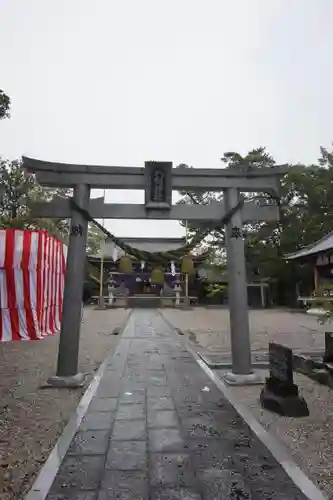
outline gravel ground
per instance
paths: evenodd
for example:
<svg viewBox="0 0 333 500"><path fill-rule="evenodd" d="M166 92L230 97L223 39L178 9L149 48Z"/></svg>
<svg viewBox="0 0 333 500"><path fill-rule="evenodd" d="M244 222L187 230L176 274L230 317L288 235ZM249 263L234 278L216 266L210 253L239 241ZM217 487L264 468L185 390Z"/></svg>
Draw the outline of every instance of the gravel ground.
<svg viewBox="0 0 333 500"><path fill-rule="evenodd" d="M294 460L305 473L327 494L328 498L333 499L333 391L327 387L322 386L302 375L295 373L293 377L308 405L310 413L309 417L296 419L278 416L262 409L259 402L259 398L261 387L256 386L240 387L230 387L241 403L249 407L253 414L269 432L276 436L288 449ZM324 350L324 331L332 331L332 326L323 326L319 324L315 317L300 313L292 313L280 310L252 310L250 314L251 342L252 349L268 349L268 341L275 341L289 346L295 350L307 352ZM221 310L198 308L191 311L171 310L162 310L162 314L174 327L179 328L192 343L197 350L204 351L211 354L230 352L228 310ZM268 375L268 371L264 371L264 376Z"/></svg>
<svg viewBox="0 0 333 500"><path fill-rule="evenodd" d="M0 500L22 500L49 454L83 394L85 389L40 389L39 386L51 375L55 373L59 336L57 335L38 342L16 342L0 344L0 494ZM123 309L100 311L87 308L81 330L79 368L81 372L88 373L90 379L107 355L115 349L119 337L113 334L114 329L122 325L129 312Z"/></svg>
<svg viewBox="0 0 333 500"><path fill-rule="evenodd" d="M286 447L297 464L319 487L329 498L333 500L333 405L332 390L325 386L320 385L300 374L294 374L294 380L299 386L300 392L308 404L310 416L297 419L279 416L262 409L259 402L259 397L261 388L257 386L239 387L231 387L231 389L241 403L249 407L252 413L263 426L268 431L277 437Z"/></svg>
<svg viewBox="0 0 333 500"><path fill-rule="evenodd" d="M282 310L251 310L249 315L250 321L250 329L252 350L268 350L268 341L274 341L288 346L295 350L308 351L321 351L324 347L324 332L332 329L332 324L329 328L318 323L317 319L304 313L290 312ZM229 311L225 309L194 308L193 310L162 309L161 311L164 316L173 326L182 330L187 337L199 347L208 353L230 352L229 317Z"/></svg>

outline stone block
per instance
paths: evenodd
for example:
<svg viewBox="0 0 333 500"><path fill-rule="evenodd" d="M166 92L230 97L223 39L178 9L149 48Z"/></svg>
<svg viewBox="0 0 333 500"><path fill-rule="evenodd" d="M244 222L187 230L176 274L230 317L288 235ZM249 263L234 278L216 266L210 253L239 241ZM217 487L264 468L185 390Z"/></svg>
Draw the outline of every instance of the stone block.
<svg viewBox="0 0 333 500"><path fill-rule="evenodd" d="M145 404L145 394L141 392L125 391L121 393L119 400L120 404Z"/></svg>
<svg viewBox="0 0 333 500"><path fill-rule="evenodd" d="M88 409L88 413L91 412L111 412L116 410L118 402L117 398L100 398L95 396L92 400L90 405Z"/></svg>
<svg viewBox="0 0 333 500"><path fill-rule="evenodd" d="M171 428L164 429L150 429L148 433L149 441L149 447L150 451L155 452L180 451L185 448L185 443L183 439L179 430Z"/></svg>
<svg viewBox="0 0 333 500"><path fill-rule="evenodd" d="M150 481L153 486L160 486L164 485L175 486L190 486L194 484L195 480L193 472L191 468L189 455L181 453L169 453L157 454L155 453L150 456Z"/></svg>
<svg viewBox="0 0 333 500"><path fill-rule="evenodd" d="M298 395L290 396L284 396L278 395L274 393L265 387L261 390L260 398L261 406L265 409L277 414L281 416L294 417L302 417L309 416L309 411L306 403L303 397Z"/></svg>
<svg viewBox="0 0 333 500"><path fill-rule="evenodd" d="M242 475L232 470L219 469L212 466L198 472L198 477L203 485L204 496L205 500L228 499L241 499L252 500L251 492L248 484L246 484Z"/></svg>
<svg viewBox="0 0 333 500"><path fill-rule="evenodd" d="M118 409L116 415L116 419L119 420L123 420L144 419L145 417L145 408L144 404L137 404L133 403L135 404L119 404Z"/></svg>
<svg viewBox="0 0 333 500"><path fill-rule="evenodd" d="M163 428L172 427L177 428L179 425L178 418L176 412L172 410L159 410L155 411L148 411L148 426L154 428L159 427Z"/></svg>
<svg viewBox="0 0 333 500"><path fill-rule="evenodd" d="M98 493L96 490L95 492L89 491L79 491L75 490L77 491L73 491L66 493L61 493L49 494L46 499L47 500L96 500L97 498Z"/></svg>
<svg viewBox="0 0 333 500"><path fill-rule="evenodd" d="M146 440L147 435L146 434L146 421L142 419L138 420L116 420L113 430L112 436L112 440L126 440L130 441L135 440Z"/></svg>
<svg viewBox="0 0 333 500"><path fill-rule="evenodd" d="M99 486L100 481L104 465L105 457L101 455L102 456L67 456L61 465L51 489L51 493L65 493L69 490L97 490Z"/></svg>
<svg viewBox="0 0 333 500"><path fill-rule="evenodd" d="M90 455L105 454L107 450L108 444L109 431L101 430L95 430L93 431L79 431L75 436L68 450L68 455Z"/></svg>
<svg viewBox="0 0 333 500"><path fill-rule="evenodd" d="M121 470L143 470L147 468L147 445L145 441L112 441L107 457L106 468Z"/></svg>
<svg viewBox="0 0 333 500"><path fill-rule="evenodd" d="M89 412L84 418L80 426L80 431L93 430L110 430L114 420L115 413L102 412Z"/></svg>
<svg viewBox="0 0 333 500"><path fill-rule="evenodd" d="M175 406L172 398L167 396L163 396L159 397L155 396L156 397L151 397L147 399L148 410L174 410Z"/></svg>
<svg viewBox="0 0 333 500"><path fill-rule="evenodd" d="M186 488L166 488L160 489L152 489L151 500L200 500L202 499L201 495L192 489Z"/></svg>
<svg viewBox="0 0 333 500"><path fill-rule="evenodd" d="M147 472L143 471L124 471L108 470L107 468L102 481L101 490L97 500L145 500L149 498L148 487L148 479Z"/></svg>

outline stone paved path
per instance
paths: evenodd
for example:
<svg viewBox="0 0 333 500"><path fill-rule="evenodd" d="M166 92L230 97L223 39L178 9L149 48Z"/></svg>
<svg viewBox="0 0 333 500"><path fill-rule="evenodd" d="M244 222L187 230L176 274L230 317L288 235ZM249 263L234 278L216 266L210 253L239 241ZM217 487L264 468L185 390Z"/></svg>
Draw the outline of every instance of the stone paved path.
<svg viewBox="0 0 333 500"><path fill-rule="evenodd" d="M292 482L285 472L183 346L178 336L173 333L157 311L139 310L133 312L115 353L110 359L105 373L78 432L71 445L55 479L47 500L144 500L219 500L302 500L306 498Z"/></svg>

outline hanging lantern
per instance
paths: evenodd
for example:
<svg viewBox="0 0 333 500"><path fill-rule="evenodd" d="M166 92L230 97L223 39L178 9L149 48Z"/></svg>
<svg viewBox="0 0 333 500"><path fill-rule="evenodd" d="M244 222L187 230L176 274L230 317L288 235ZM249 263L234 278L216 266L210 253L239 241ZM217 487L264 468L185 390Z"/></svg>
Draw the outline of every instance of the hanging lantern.
<svg viewBox="0 0 333 500"><path fill-rule="evenodd" d="M128 273L132 272L132 260L126 255L122 257L121 258L119 262L119 271L123 273Z"/></svg>
<svg viewBox="0 0 333 500"><path fill-rule="evenodd" d="M181 264L181 272L184 274L192 274L194 271L194 266L192 258L190 254L186 254L182 259Z"/></svg>
<svg viewBox="0 0 333 500"><path fill-rule="evenodd" d="M164 283L164 271L162 267L156 267L152 270L151 281L154 284L163 285Z"/></svg>

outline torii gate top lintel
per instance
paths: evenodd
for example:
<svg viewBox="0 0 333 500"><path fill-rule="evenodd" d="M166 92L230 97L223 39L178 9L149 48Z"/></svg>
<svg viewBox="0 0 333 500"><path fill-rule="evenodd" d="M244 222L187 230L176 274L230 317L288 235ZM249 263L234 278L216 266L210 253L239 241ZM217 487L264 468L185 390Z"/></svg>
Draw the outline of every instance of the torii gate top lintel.
<svg viewBox="0 0 333 500"><path fill-rule="evenodd" d="M23 164L27 172L36 174L37 180L42 186L73 187L81 183L89 186L94 189L135 189L144 190L146 185L145 180L145 167L126 167L71 164L43 161L23 156ZM220 191L230 188L236 188L242 191L257 191L261 190L278 191L279 183L279 178L287 173L288 167L283 165L269 168L224 168L218 169L188 168L172 168L171 182L173 190L200 190ZM151 164L156 162L146 162Z"/></svg>

